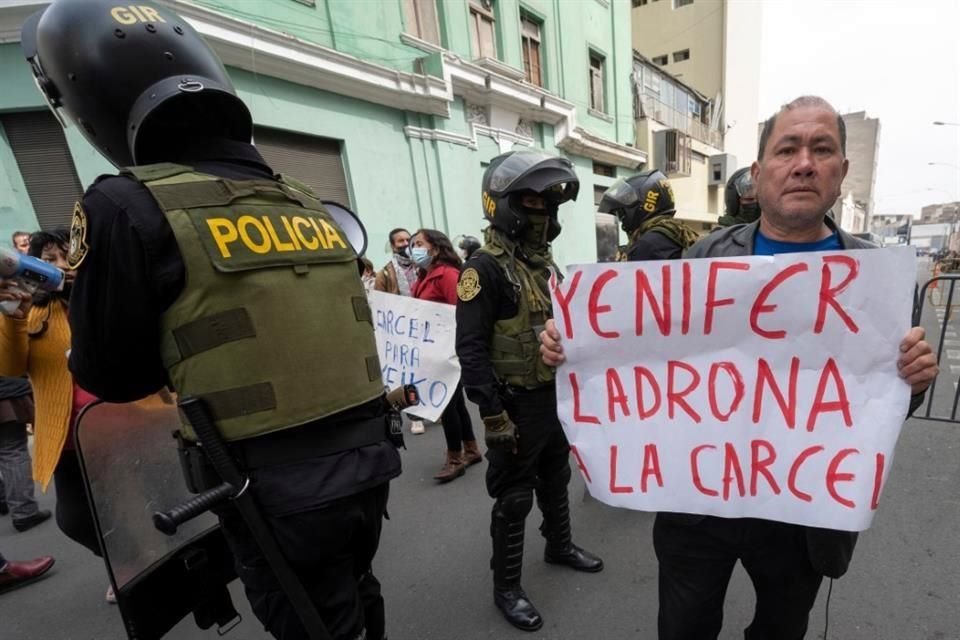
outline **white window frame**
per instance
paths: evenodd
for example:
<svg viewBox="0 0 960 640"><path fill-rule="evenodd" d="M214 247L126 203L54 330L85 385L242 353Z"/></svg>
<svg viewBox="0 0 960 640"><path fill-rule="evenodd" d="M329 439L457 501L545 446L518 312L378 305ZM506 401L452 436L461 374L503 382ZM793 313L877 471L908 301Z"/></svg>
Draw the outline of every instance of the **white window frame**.
<svg viewBox="0 0 960 640"><path fill-rule="evenodd" d="M590 109L600 113L606 113L605 86L605 57L597 51L589 50L589 77L590 81L589 85ZM594 61L599 62L599 68L594 67Z"/></svg>
<svg viewBox="0 0 960 640"><path fill-rule="evenodd" d="M493 11L483 6L475 0L469 2L470 25L471 43L474 54L476 58L490 58L497 59L496 24L496 20ZM491 51L483 48L480 30L481 24L489 28Z"/></svg>
<svg viewBox="0 0 960 640"><path fill-rule="evenodd" d="M533 85L544 87L542 33L542 23L526 13L521 13L520 17L521 29L521 46L524 59L524 69L526 80ZM532 55L530 61L527 60L528 55L528 45L531 54L536 49L537 67L537 78L532 77Z"/></svg>
<svg viewBox="0 0 960 640"><path fill-rule="evenodd" d="M426 42L441 46L437 0L404 0L404 9L408 33Z"/></svg>

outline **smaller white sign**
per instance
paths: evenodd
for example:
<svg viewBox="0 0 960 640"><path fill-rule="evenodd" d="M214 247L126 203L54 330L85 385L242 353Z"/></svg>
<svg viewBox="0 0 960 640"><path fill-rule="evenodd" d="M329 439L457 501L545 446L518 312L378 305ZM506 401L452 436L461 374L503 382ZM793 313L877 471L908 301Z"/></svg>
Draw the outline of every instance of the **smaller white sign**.
<svg viewBox="0 0 960 640"><path fill-rule="evenodd" d="M375 291L371 291L369 296L373 317L381 369L384 385L391 390L406 384L416 384L420 397L420 406L408 408L406 413L432 421L438 421L444 409L455 393L460 377L460 367L455 348L455 306Z"/></svg>

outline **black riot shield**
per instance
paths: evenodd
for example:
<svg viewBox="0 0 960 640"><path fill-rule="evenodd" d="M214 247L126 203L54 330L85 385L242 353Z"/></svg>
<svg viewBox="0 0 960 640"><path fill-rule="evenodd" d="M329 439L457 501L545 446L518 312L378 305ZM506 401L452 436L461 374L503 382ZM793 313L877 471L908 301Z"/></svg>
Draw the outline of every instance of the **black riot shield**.
<svg viewBox="0 0 960 640"><path fill-rule="evenodd" d="M190 613L203 630L215 624L222 628L239 618L225 586L236 577L231 554L214 515L206 514L181 525L173 536L157 531L151 517L156 510L185 501L188 496L173 434L182 425L174 396L165 392L130 404L95 403L82 410L77 426L77 447L105 561L129 638L140 640L159 639Z"/></svg>

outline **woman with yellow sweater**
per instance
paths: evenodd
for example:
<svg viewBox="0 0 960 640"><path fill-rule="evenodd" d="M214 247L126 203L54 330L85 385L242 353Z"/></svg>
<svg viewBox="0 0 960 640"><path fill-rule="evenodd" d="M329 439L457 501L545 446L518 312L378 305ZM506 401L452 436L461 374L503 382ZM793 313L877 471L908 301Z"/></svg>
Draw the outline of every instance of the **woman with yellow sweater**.
<svg viewBox="0 0 960 640"><path fill-rule="evenodd" d="M65 284L62 291L52 294L38 292L32 296L13 287L11 282L0 279L0 300L19 300L21 304L11 316L0 315L0 376L28 376L33 388L35 406L33 470L34 479L45 492L52 478L56 480L56 518L59 527L67 536L86 547L100 557L101 552L73 443L73 424L81 408L96 399L75 385L67 366L67 352L70 348L71 335L67 317L69 296L74 274L67 269L66 255L69 247L69 233L65 228L50 232L37 232L31 236L30 254L65 270Z"/></svg>

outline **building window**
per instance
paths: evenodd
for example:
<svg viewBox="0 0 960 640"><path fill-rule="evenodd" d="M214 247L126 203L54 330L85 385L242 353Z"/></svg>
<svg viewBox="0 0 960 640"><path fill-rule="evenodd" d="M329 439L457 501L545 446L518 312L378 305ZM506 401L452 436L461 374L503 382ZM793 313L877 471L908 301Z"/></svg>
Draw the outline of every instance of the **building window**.
<svg viewBox="0 0 960 640"><path fill-rule="evenodd" d="M674 8L679 8L685 6L694 4L694 0L674 0Z"/></svg>
<svg viewBox="0 0 960 640"><path fill-rule="evenodd" d="M521 33L523 60L526 81L539 86L543 87L541 53L541 25L526 15L521 15Z"/></svg>
<svg viewBox="0 0 960 640"><path fill-rule="evenodd" d="M474 1L470 1L470 22L471 38L474 54L479 58L496 58L495 21L491 2Z"/></svg>
<svg viewBox="0 0 960 640"><path fill-rule="evenodd" d="M690 58L690 49L684 49L684 50L673 52L673 59L674 63L675 63L687 60Z"/></svg>
<svg viewBox="0 0 960 640"><path fill-rule="evenodd" d="M593 173L597 175L609 177L615 177L616 171L615 167L610 165L605 164L598 162L593 162Z"/></svg>
<svg viewBox="0 0 960 640"><path fill-rule="evenodd" d="M690 176L691 156L691 149L689 136L677 130L669 130L665 132L665 157L664 172L669 176L679 175L686 176Z"/></svg>
<svg viewBox="0 0 960 640"><path fill-rule="evenodd" d="M599 112L605 112L604 89L604 56L591 51L589 58L590 67L589 72L590 102L590 108Z"/></svg>
<svg viewBox="0 0 960 640"><path fill-rule="evenodd" d="M312 189L319 200L335 202L350 207L349 187L345 175L340 141L271 128L256 126L254 134L257 149L274 172L294 176Z"/></svg>
<svg viewBox="0 0 960 640"><path fill-rule="evenodd" d="M662 66L666 66L668 63L668 55L664 54L665 55L656 56L652 58L652 63Z"/></svg>
<svg viewBox="0 0 960 640"><path fill-rule="evenodd" d="M661 83L662 75L659 73L649 68L644 68L643 79L645 92L650 94L659 95L661 90Z"/></svg>
<svg viewBox="0 0 960 640"><path fill-rule="evenodd" d="M711 178L711 182L715 183L719 183L723 181L724 171L724 163L721 161L713 161L711 164L711 170L712 174Z"/></svg>
<svg viewBox="0 0 960 640"><path fill-rule="evenodd" d="M688 102L688 109L691 116L697 121L703 122L706 118L706 114L704 112L700 101L691 96Z"/></svg>
<svg viewBox="0 0 960 640"><path fill-rule="evenodd" d="M648 1L649 0L632 0L632 7L635 7L634 8L647 5Z"/></svg>
<svg viewBox="0 0 960 640"><path fill-rule="evenodd" d="M436 0L404 0L406 23L407 32L423 40L439 46L440 41L436 7Z"/></svg>

